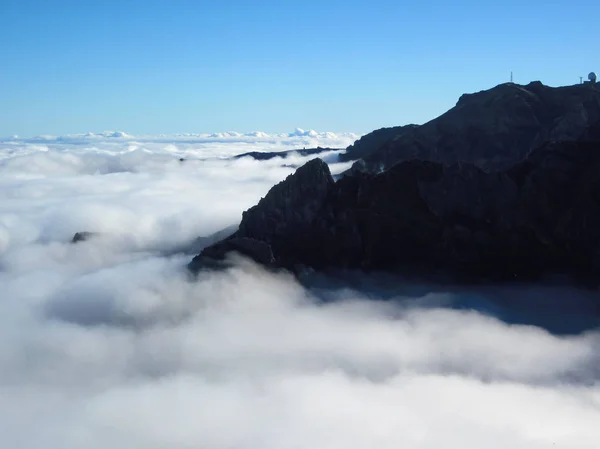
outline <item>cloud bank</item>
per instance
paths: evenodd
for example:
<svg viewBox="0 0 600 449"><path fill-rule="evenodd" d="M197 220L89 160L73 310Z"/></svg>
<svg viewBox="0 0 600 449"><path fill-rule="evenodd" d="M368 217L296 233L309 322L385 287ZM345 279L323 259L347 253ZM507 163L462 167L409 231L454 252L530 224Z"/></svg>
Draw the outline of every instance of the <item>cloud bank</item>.
<svg viewBox="0 0 600 449"><path fill-rule="evenodd" d="M298 146L296 137L229 136L209 138L147 139L109 135L46 141L6 140L0 146L0 339L0 435L3 447L66 449L75 448L346 448L464 448L489 449L596 448L600 437L600 335L594 331L568 336L556 336L539 327L508 324L474 309L446 307L464 293L434 290L386 295L374 290L333 287L307 289L285 273L269 273L243 259L235 259L232 269L191 278L184 269L190 257L172 250L239 221L241 212L263 197L271 186L293 172L280 161L231 160L227 157L258 148L270 151ZM550 291L531 287L524 291L503 290L504 298L565 295L575 302L582 294L572 290ZM69 240L78 231L98 231L98 237L72 245ZM478 297L498 302L498 290L477 292ZM299 136L329 147L327 137ZM344 171L345 164L331 164L334 172ZM295 156L295 164L310 159Z"/></svg>

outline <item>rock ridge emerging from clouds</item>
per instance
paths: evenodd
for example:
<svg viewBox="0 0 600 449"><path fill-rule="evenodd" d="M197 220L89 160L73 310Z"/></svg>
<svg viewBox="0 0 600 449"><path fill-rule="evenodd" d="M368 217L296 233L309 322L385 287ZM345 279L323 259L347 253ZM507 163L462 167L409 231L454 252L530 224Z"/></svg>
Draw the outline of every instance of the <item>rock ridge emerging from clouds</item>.
<svg viewBox="0 0 600 449"><path fill-rule="evenodd" d="M555 274L569 274L596 287L600 278L600 89L592 84L553 88L535 82L525 86L508 83L480 93L462 96L455 107L440 117L422 126L411 125L375 131L356 142L342 158L362 157L348 175L334 183L326 163L318 159L312 160L270 191L257 205L244 213L239 230L229 238L205 249L190 265L191 270L199 270L209 261L224 259L227 252L238 251L266 265L300 271L306 266L317 270L338 269L377 270L428 276L447 275L468 281L529 281Z"/></svg>
<svg viewBox="0 0 600 449"><path fill-rule="evenodd" d="M600 278L600 145L593 142L552 142L544 145L511 169L491 174L470 163L444 165L436 162L415 160L401 163L380 174L357 173L334 182L326 164L319 159L312 160L276 186L255 206L244 213L239 230L227 239L207 248L191 262L190 268L196 272L209 261L223 259L228 252L237 251L266 265L286 268L296 271L300 268L380 270L429 276L440 272L468 281L534 280L551 274L568 274L596 287Z"/></svg>
<svg viewBox="0 0 600 449"><path fill-rule="evenodd" d="M447 165L459 162L469 162L486 171L496 171L505 170L522 161L534 150L546 142L561 140L570 141L582 138L600 140L598 135L584 135L591 126L600 120L600 86L591 84L586 84L554 88L546 86L539 82L533 82L525 86L511 83L503 84L489 90L461 96L456 106L441 116L421 126L412 125L378 130L364 136L348 148L341 160L357 160L351 170L376 173L386 170L401 162L416 159L442 163Z"/></svg>
<svg viewBox="0 0 600 449"><path fill-rule="evenodd" d="M308 156L316 155L321 153L333 151L341 151L341 149L329 148L316 147L307 149L306 148L293 150L270 152L262 152L256 151L244 153L234 156L233 159L237 159L249 157L259 161L270 160L278 157L284 159L291 155Z"/></svg>
<svg viewBox="0 0 600 449"><path fill-rule="evenodd" d="M223 259L228 252L236 251L248 256L265 265L281 264L282 261L275 258L274 254L294 254L306 250L304 239L288 239L293 235L308 235L312 232L313 224L330 190L335 184L327 164L320 159L313 159L301 167L283 181L273 187L257 205L244 212L238 231L228 238L207 248L191 262L190 269L196 270L203 266L207 261Z"/></svg>

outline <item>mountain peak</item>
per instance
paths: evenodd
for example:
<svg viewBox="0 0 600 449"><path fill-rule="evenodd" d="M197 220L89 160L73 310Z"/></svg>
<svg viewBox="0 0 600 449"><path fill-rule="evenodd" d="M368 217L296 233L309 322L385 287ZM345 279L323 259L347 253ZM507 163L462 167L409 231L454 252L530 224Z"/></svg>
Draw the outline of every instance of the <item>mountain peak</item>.
<svg viewBox="0 0 600 449"><path fill-rule="evenodd" d="M348 148L343 158L347 160L362 159L352 169L360 171L378 172L387 169L400 162L415 159L451 164L459 162L469 162L487 171L504 170L523 160L529 153L547 141L556 140L579 140L594 123L600 120L600 89L592 84L588 84L559 87L548 87L537 80L526 85L505 83L490 89L461 96L456 106L437 118L421 126L406 126L379 130L367 135Z"/></svg>

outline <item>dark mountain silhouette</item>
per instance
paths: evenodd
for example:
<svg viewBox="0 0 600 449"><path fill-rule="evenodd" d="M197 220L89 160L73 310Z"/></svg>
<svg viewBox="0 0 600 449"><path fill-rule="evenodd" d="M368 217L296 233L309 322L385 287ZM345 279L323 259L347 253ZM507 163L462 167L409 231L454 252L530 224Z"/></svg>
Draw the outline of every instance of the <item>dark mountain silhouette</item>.
<svg viewBox="0 0 600 449"><path fill-rule="evenodd" d="M569 274L587 283L597 284L600 276L600 143L555 142L544 145L515 167L499 173L488 173L471 164L456 164L449 166L427 161L412 161L401 163L378 175L366 174L347 176L335 183L325 163L318 159L309 162L271 190L257 205L245 212L238 231L228 238L204 250L189 266L194 270L201 268L206 259L222 259L229 251L238 251L264 264L296 270L309 267L319 270L334 268L351 268L409 273L449 274L467 281L496 280L532 280L553 274Z"/></svg>
<svg viewBox="0 0 600 449"><path fill-rule="evenodd" d="M503 84L489 90L461 96L456 106L441 116L421 126L412 125L378 130L363 137L353 145L340 157L344 160L358 160L351 171L364 171L375 173L385 170L400 162L416 159L450 164L458 162L469 162L487 171L504 170L523 160L529 153L546 142L557 140L579 140L600 118L600 88L593 83L555 88L546 86L539 82L533 82L525 86L509 83ZM585 138L599 140L599 129Z"/></svg>
<svg viewBox="0 0 600 449"><path fill-rule="evenodd" d="M554 88L533 83L527 86L503 85L482 93L462 97L456 108L427 125L393 128L402 134L370 153L361 148L365 164L384 168L373 173L356 170L335 183L327 165L319 159L312 160L273 188L258 204L244 213L239 229L229 237L204 249L189 265L195 271L225 258L227 252L238 251L267 266L280 267L299 272L309 267L316 270L355 269L432 276L447 276L467 282L533 280L557 274L567 274L593 287L600 282L600 143L596 140L600 133L600 107L598 91L590 85ZM389 132L379 130L377 139L362 139L354 145L354 150L378 139ZM417 142L431 144L431 152ZM409 159L393 164L394 157Z"/></svg>

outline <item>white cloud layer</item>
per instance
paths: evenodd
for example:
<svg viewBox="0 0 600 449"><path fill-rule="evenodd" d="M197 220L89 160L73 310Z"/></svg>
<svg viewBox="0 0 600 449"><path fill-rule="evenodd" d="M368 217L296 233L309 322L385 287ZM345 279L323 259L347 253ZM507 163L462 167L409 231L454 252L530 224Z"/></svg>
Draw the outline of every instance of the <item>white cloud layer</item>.
<svg viewBox="0 0 600 449"><path fill-rule="evenodd" d="M256 449L314 448L499 449L597 448L600 437L600 335L593 331L571 336L555 336L538 327L508 324L475 311L442 307L461 293L425 291L382 301L383 295L349 289L307 290L286 274L267 273L247 261L237 260L231 270L189 278L184 268L190 257L182 254L166 256L194 239L238 222L242 211L254 204L271 186L292 172L281 160L226 160L228 156L248 151L332 145L332 138L310 135L299 129L293 136L255 137L232 135L208 138L146 139L108 135L37 141L12 139L0 143L0 340L0 442L4 448L223 448ZM583 296L573 290L504 290L509 297L564 295L574 302ZM99 231L99 236L77 244L68 243L76 231ZM286 158L285 164L299 164L311 158ZM346 169L345 164L332 164L334 173ZM484 290L477 296L491 300Z"/></svg>

